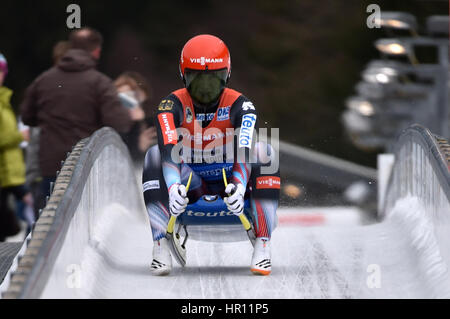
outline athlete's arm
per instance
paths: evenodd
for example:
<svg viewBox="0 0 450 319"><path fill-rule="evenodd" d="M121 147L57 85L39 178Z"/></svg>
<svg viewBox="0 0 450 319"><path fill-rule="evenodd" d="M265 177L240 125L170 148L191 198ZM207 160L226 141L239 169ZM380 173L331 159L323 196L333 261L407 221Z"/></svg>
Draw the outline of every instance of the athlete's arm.
<svg viewBox="0 0 450 319"><path fill-rule="evenodd" d="M168 189L175 183L181 183L180 170L180 164L174 161L171 155L173 147L177 144L178 140L176 129L180 127L183 114L183 109L181 103L175 95L171 94L161 102L158 108L155 120L158 140L158 144L161 155L162 168L165 181Z"/></svg>
<svg viewBox="0 0 450 319"><path fill-rule="evenodd" d="M232 177L232 183L236 185L241 183L245 190L250 177L251 169L250 155L252 154L254 146L253 135L257 126L257 112L251 101L244 96L242 94L234 103L231 109L230 117L233 127L238 129L238 136L235 145L235 153L236 155L234 161Z"/></svg>

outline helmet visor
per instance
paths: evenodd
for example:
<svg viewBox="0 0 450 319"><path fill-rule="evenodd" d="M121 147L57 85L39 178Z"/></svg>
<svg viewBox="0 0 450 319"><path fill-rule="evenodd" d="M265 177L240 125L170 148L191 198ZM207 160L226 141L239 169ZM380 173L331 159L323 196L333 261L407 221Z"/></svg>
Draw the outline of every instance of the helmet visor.
<svg viewBox="0 0 450 319"><path fill-rule="evenodd" d="M208 104L213 102L217 100L226 84L228 70L226 68L219 70L197 70L185 69L185 75L186 87L194 100L203 104Z"/></svg>

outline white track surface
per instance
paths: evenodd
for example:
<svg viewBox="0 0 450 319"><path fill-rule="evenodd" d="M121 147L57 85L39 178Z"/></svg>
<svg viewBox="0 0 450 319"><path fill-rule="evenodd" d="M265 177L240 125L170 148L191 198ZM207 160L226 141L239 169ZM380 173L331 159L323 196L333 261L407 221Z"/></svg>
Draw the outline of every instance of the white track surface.
<svg viewBox="0 0 450 319"><path fill-rule="evenodd" d="M134 178L131 166L125 165L118 150L108 146L97 159L91 170L80 201L41 297L48 298L255 298L450 298L450 278L447 265L450 265L450 222L445 195L435 196L432 202L409 196L396 201L382 222L368 225L356 208L329 208L283 209L278 210L279 224L272 236L272 274L266 277L254 276L249 269L252 253L250 241L234 242L208 242L189 240L187 244L187 267L181 268L175 261L172 273L165 277L151 276L150 267L153 241L140 187ZM436 206L433 214L423 205L429 202ZM428 179L431 185L438 180L431 175ZM135 172L138 182L140 173ZM419 182L426 181L424 176Z"/></svg>
<svg viewBox="0 0 450 319"><path fill-rule="evenodd" d="M98 219L89 245L84 250L81 267L79 288L70 288L49 284L41 297L48 298L72 297L85 298L288 298L399 298L450 297L448 273L437 248L432 229L415 198L407 198L399 202L388 218L380 224L361 225L356 210L328 209L308 209L303 211L279 210L279 227L273 233L272 244L273 273L267 277L253 276L249 270L252 248L250 242L216 243L189 240L187 246L188 256L187 267L181 268L174 260L174 269L168 277L156 277L151 275L149 266L151 261L152 241L150 227L140 214L133 213L116 204L105 209L109 212ZM317 216L306 220L322 221L315 226L304 226L302 216ZM370 283L375 271L378 279ZM337 218L336 212L344 219ZM70 248L64 245L63 250Z"/></svg>

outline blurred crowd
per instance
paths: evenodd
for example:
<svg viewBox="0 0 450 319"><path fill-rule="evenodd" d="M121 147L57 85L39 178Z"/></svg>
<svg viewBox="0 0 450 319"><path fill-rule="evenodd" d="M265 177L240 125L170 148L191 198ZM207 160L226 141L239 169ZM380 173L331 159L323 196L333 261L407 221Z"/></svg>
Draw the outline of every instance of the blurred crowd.
<svg viewBox="0 0 450 319"><path fill-rule="evenodd" d="M103 37L99 32L91 28L81 28L71 32L68 39L55 44L52 54L53 65L39 76L30 84L20 105L18 115L14 111L10 103L13 90L3 85L9 72L7 58L0 52L0 241L5 241L8 237L15 236L23 231L27 234L43 209L62 162L78 141L89 136L102 127L107 126L114 128L121 136L129 151L132 159L136 165L141 165L147 149L156 143L156 130L153 124L153 114L148 114L151 109L148 105L151 90L148 81L140 73L126 70L114 80L95 69L102 52Z"/></svg>

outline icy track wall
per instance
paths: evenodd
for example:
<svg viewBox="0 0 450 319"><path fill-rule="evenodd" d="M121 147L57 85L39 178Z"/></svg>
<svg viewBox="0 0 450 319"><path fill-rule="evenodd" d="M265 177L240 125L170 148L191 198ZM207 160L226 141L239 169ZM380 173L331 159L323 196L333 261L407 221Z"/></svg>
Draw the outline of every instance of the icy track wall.
<svg viewBox="0 0 450 319"><path fill-rule="evenodd" d="M431 293L431 297L450 298L450 178L450 146L446 139L433 135L428 129L416 124L405 130L398 140L395 160L384 197L381 219L397 222L410 237L411 244L416 252L420 265L418 265Z"/></svg>
<svg viewBox="0 0 450 319"><path fill-rule="evenodd" d="M117 234L117 221L123 213L130 210L133 214L125 218L137 218L143 223L148 223L141 191L137 182L129 154L119 135L111 128L103 128L90 137L79 142L65 162L58 176L52 193L46 207L35 226L25 254L20 260L19 265L12 277L10 285L3 298L82 298L89 297L79 295L78 285L94 284L94 278L82 278L77 275L85 267L101 269L100 265L86 265L87 261L95 264L96 260L89 258L90 247L99 245ZM120 187L110 187L110 185L120 185Z"/></svg>

